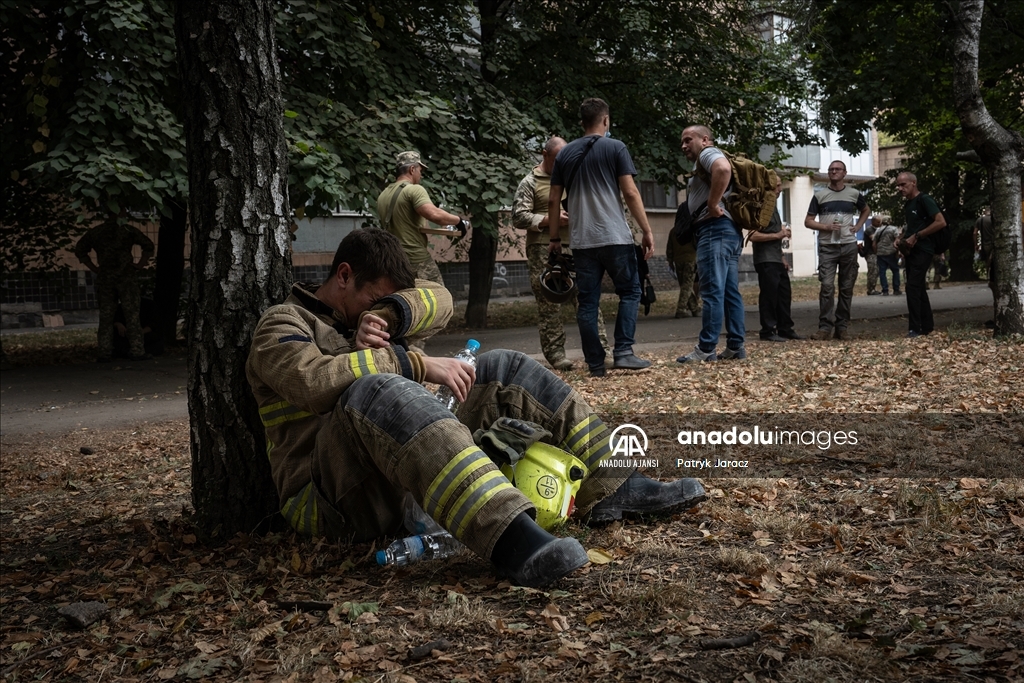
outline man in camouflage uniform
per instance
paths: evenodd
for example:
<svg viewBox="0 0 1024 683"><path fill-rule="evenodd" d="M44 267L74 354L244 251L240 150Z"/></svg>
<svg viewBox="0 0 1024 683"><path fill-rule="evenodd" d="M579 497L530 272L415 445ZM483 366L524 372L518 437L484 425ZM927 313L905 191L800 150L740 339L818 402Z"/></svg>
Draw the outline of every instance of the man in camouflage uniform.
<svg viewBox="0 0 1024 683"><path fill-rule="evenodd" d="M457 215L446 212L433 204L426 190L421 184L423 170L427 168L417 151L405 151L396 156L396 180L385 188L378 198L377 207L382 227L398 238L418 277L443 285L443 278L427 247L427 221L446 226L455 226L453 233L457 231L465 235L469 223Z"/></svg>
<svg viewBox="0 0 1024 683"><path fill-rule="evenodd" d="M154 253L154 243L136 228L111 215L105 222L87 231L78 242L75 249L75 256L96 275L96 292L99 309L99 326L97 332L98 362L112 361L114 346L114 324L119 301L124 315L131 360L143 360L151 357L145 352L144 337L139 317L140 301L140 290L136 272L145 268ZM141 259L135 263L133 251L135 245L141 246ZM91 251L96 251L96 261L91 260Z"/></svg>
<svg viewBox="0 0 1024 683"><path fill-rule="evenodd" d="M512 220L514 228L526 231L526 249L531 285L538 307L538 328L543 356L555 370L570 370L573 364L566 356L565 347L566 338L560 314L562 304L550 302L545 298L539 279L548 262L548 203L550 184L550 174L555 158L566 142L561 137L552 137L546 143L542 151L542 162L523 178L517 189L513 199ZM568 214L562 209L559 230L563 246L569 247ZM600 341L606 352L606 357L611 357L603 317L598 308L598 325ZM575 311L579 304L575 298L570 302Z"/></svg>
<svg viewBox="0 0 1024 683"><path fill-rule="evenodd" d="M452 314L452 298L442 286L416 278L396 238L379 230L355 230L340 243L328 279L319 286L295 285L285 303L267 309L256 328L246 370L265 427L269 459L285 517L299 533L360 542L401 532L403 499L407 490L431 517L474 552L492 561L500 573L520 585L543 586L587 563L587 554L575 538L555 538L534 523L535 509L527 497L510 483L474 442L473 430L489 427L498 417L505 416L536 422L552 434L551 442L582 459L587 471L575 502L592 520L609 521L630 515L668 513L692 507L704 499L704 490L692 478L670 483L655 482L626 468L600 466L611 454L608 429L577 392L537 362L518 352L498 350L480 354L476 368L454 358L431 358L406 349L402 341L427 336L442 328ZM449 412L422 385L423 381L447 385L461 403L456 413Z"/></svg>
<svg viewBox="0 0 1024 683"><path fill-rule="evenodd" d="M683 245L675 237L675 230L669 232L666 250L666 259L670 269L675 273L680 288L675 316L677 318L700 317L702 313L702 308L699 296L695 291L694 284L697 274L696 259L696 249L692 242Z"/></svg>

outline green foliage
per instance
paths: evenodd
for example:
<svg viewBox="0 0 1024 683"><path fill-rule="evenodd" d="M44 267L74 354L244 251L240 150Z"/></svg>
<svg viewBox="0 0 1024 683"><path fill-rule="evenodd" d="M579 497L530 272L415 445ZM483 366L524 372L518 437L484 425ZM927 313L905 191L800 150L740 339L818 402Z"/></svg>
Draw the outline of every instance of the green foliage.
<svg viewBox="0 0 1024 683"><path fill-rule="evenodd" d="M497 86L512 94L516 104L536 118L545 132L573 139L581 132L577 107L585 97L600 97L610 104L613 135L627 143L641 176L671 186L686 164L679 148L680 133L685 126L698 123L710 126L722 143L735 150L756 154L761 146L787 142L802 144L810 142L800 105L807 91L801 75L795 68L791 45L761 39L764 20L755 3L744 0L718 2L631 0L615 3L573 1L556 3L528 0L517 3L497 35L494 61L498 68Z"/></svg>
<svg viewBox="0 0 1024 683"><path fill-rule="evenodd" d="M411 4L397 0L330 2L290 0L277 6L276 34L285 109L282 113L288 142L290 200L298 215L325 215L339 205L375 213L376 197L393 172L394 154L417 148L430 166L424 183L448 210L472 214L475 228L495 235L499 216L548 133L574 138L579 131L577 108L583 97L600 95L612 105L613 133L628 143L642 177L672 185L683 166L677 138L689 122L709 123L728 146L750 152L777 141L806 141L803 118L796 104L805 92L787 46L763 42L757 33L761 20L749 0L724 0L711 8L696 0L629 0L619 3L517 1L456 3L434 0ZM5 46L23 46L3 94L5 107L17 114L4 120L4 183L34 186L83 212L99 210L168 211L168 201L187 193L183 137L177 109L181 96L175 57L172 4L167 0L39 1L30 8L23 3L0 2ZM38 222L41 249L69 242L75 231L66 221L27 217L18 226Z"/></svg>
<svg viewBox="0 0 1024 683"><path fill-rule="evenodd" d="M839 132L842 145L853 152L865 149L864 130L873 119L880 134L906 144L907 169L917 174L921 189L935 197L954 223L954 260L962 274L970 265L968 232L988 199L988 175L980 165L959 159L957 154L971 149L954 108L952 86L954 59L950 38L953 18L950 5L919 0L796 0L788 5L791 15L804 18L796 34L802 36L810 71L821 100L821 124ZM1024 4L1010 0L989 0L986 4L980 44L979 76L985 103L995 119L1008 128L1022 128L1024 80L1020 78L1019 56L1024 52ZM893 171L872 185L868 199L872 207L889 211L898 224L902 221L902 201L895 191Z"/></svg>

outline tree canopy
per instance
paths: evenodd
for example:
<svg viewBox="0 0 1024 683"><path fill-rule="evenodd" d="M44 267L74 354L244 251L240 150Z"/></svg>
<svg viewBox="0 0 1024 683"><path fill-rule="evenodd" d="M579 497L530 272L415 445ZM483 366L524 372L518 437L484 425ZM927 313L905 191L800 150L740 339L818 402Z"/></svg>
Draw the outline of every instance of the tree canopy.
<svg viewBox="0 0 1024 683"><path fill-rule="evenodd" d="M865 149L864 130L873 122L878 131L906 144L907 168L917 174L920 186L940 201L953 224L955 242L951 253L955 276L970 278L972 249L970 242L971 226L989 200L989 173L975 162L966 160L972 144L962 132L952 89L957 61L951 38L959 21L960 3L936 3L923 0L797 0L786 5L791 16L799 18L794 35L805 50L823 125L838 132L843 147L854 152ZM1005 128L1020 131L1024 122L1024 79L1021 75L1020 56L1024 51L1024 5L1010 0L989 0L985 4L979 48L978 75L988 110ZM894 172L875 183L871 198L872 207L885 208L898 217L901 204L892 186Z"/></svg>

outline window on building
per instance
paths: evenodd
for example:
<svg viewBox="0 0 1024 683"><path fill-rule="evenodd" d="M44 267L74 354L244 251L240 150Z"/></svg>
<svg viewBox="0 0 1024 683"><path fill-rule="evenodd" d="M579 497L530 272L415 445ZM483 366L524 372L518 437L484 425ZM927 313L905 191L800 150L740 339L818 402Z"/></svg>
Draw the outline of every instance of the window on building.
<svg viewBox="0 0 1024 683"><path fill-rule="evenodd" d="M664 208L675 209L677 205L675 198L675 192L668 188L663 187L652 181L640 181L640 190L643 203L646 209L655 209Z"/></svg>
<svg viewBox="0 0 1024 683"><path fill-rule="evenodd" d="M777 206L783 223L792 226L790 205L791 195L790 189L784 188L781 192L777 200Z"/></svg>

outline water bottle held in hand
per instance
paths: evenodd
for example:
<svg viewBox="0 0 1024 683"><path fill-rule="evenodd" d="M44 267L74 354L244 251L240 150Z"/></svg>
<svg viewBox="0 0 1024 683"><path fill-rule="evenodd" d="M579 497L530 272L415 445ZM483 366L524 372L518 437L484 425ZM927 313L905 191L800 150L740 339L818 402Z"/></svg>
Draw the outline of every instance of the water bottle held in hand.
<svg viewBox="0 0 1024 683"><path fill-rule="evenodd" d="M397 540L385 549L376 553L376 562L382 566L404 566L424 560L447 558L457 553L461 546L455 538L445 531L429 534L424 534Z"/></svg>
<svg viewBox="0 0 1024 683"><path fill-rule="evenodd" d="M479 341L473 339L469 339L466 344L465 348L455 355L454 357L476 368L476 354L480 347ZM449 387L442 385L435 394L439 401L449 410L453 412L457 409L459 403L452 391Z"/></svg>

